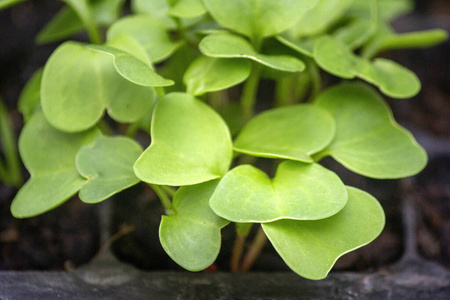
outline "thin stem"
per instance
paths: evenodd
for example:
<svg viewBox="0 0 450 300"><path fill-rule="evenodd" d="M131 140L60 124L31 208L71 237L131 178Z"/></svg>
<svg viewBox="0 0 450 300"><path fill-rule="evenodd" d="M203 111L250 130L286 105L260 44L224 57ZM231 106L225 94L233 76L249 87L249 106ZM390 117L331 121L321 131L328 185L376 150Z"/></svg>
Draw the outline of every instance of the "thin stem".
<svg viewBox="0 0 450 300"><path fill-rule="evenodd" d="M101 255L103 253L109 248L111 247L114 242L127 235L135 230L135 225L123 224L120 227L118 232L117 232L113 235L106 241L95 255L91 260L91 262L92 262L98 259Z"/></svg>
<svg viewBox="0 0 450 300"><path fill-rule="evenodd" d="M4 177L4 181L18 187L22 184L23 180L22 181L21 167L18 152L16 145L16 140L9 115L6 107L0 99L0 123L1 143L2 143L6 161L6 166L3 166L2 172Z"/></svg>
<svg viewBox="0 0 450 300"><path fill-rule="evenodd" d="M131 123L127 128L125 134L128 137L133 138L136 134L139 128L139 126L138 122L134 122L136 123Z"/></svg>
<svg viewBox="0 0 450 300"><path fill-rule="evenodd" d="M92 44L101 44L101 39L98 27L97 26L92 15L92 10L90 5L87 0L62 0L66 3L74 10L77 15L81 20L85 28L88 35L89 39Z"/></svg>
<svg viewBox="0 0 450 300"><path fill-rule="evenodd" d="M173 213L172 208L172 204L170 199L168 195L164 189L161 186L153 184L149 184L150 186L157 195L160 200L166 211L169 215Z"/></svg>
<svg viewBox="0 0 450 300"><path fill-rule="evenodd" d="M267 241L267 238L262 228L263 227L259 227L258 231L243 261L241 271L243 272L247 272L251 269L262 250Z"/></svg>
<svg viewBox="0 0 450 300"><path fill-rule="evenodd" d="M172 197L175 195L176 191L176 190L168 186L163 185L159 186L163 189L164 189L165 192Z"/></svg>
<svg viewBox="0 0 450 300"><path fill-rule="evenodd" d="M276 107L287 106L291 101L291 93L290 95L291 87L291 82L292 78L290 77L281 77L276 81L275 96L275 102L274 106Z"/></svg>
<svg viewBox="0 0 450 300"><path fill-rule="evenodd" d="M248 122L252 117L254 113L254 107L256 102L256 98L260 77L261 71L261 67L258 63L253 63L253 67L250 75L244 86L242 93L241 100L241 104L243 112L244 123Z"/></svg>
<svg viewBox="0 0 450 300"><path fill-rule="evenodd" d="M165 95L165 92L163 87L154 87L155 91L157 95L158 99L162 99Z"/></svg>
<svg viewBox="0 0 450 300"><path fill-rule="evenodd" d="M309 99L308 98L308 102L312 102L320 92L322 87L322 81L319 68L318 67L315 62L311 60L307 60L307 70L311 80L312 88L311 95Z"/></svg>
<svg viewBox="0 0 450 300"><path fill-rule="evenodd" d="M235 240L232 251L231 261L230 262L230 266L231 272L240 272L240 263L242 256L242 255L246 240L246 236L241 236L237 235Z"/></svg>

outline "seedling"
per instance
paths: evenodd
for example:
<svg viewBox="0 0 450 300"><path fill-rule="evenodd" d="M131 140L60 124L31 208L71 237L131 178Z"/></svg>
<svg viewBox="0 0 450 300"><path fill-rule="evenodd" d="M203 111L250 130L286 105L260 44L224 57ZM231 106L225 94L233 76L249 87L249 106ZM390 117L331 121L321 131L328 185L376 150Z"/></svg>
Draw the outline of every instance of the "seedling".
<svg viewBox="0 0 450 300"><path fill-rule="evenodd" d="M36 216L60 205L75 194L85 203L98 203L140 182L150 185L166 209L159 230L161 244L170 257L184 268L193 271L203 270L214 263L221 247L221 229L234 221L237 237L231 264L233 271L247 270L267 237L288 266L299 275L311 279L324 279L337 259L344 254L370 243L381 233L385 222L384 211L375 198L363 191L345 185L338 175L319 164L322 158L330 156L354 173L373 178L400 178L415 175L426 166L427 155L409 132L396 123L382 94L394 98L410 98L420 91L420 82L414 73L393 61L374 57L381 51L398 48L431 46L447 39L446 32L439 30L402 34L396 34L389 24L392 19L411 10L411 1L294 0L131 0L132 15L120 17L124 0L64 0L68 5L38 34L37 43L45 43L63 40L84 29L88 32L91 44L69 41L62 43L51 56L43 69L31 79L19 103L26 122L19 141L20 156L32 177L19 191L11 206L11 212L17 219ZM262 224L248 255L241 261L243 243L253 224ZM257 94L262 78L276 83L273 96ZM145 150L135 138L142 129L151 136L151 144ZM341 78L336 85L325 87L321 75ZM262 171L259 157L276 170L274 177ZM262 112L254 107L263 100L273 107ZM101 35L99 28L106 28L106 36ZM12 1L0 1L2 7Z"/></svg>

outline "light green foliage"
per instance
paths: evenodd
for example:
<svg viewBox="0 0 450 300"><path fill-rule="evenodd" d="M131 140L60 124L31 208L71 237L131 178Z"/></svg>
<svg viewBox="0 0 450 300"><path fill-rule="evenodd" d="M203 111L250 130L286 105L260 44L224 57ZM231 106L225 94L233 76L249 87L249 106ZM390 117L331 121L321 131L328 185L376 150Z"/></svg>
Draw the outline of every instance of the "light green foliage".
<svg viewBox="0 0 450 300"><path fill-rule="evenodd" d="M170 17L168 13L170 9L169 4L167 0L132 0L131 5L132 11L136 14L144 14L148 15L152 19L158 20L167 28L175 28L176 26L174 20Z"/></svg>
<svg viewBox="0 0 450 300"><path fill-rule="evenodd" d="M153 71L151 67L141 60L132 55L127 52L112 47L101 45L88 45L87 48L92 50L112 56L115 69L124 78L135 84L148 87L163 86L174 85L173 81L164 78Z"/></svg>
<svg viewBox="0 0 450 300"><path fill-rule="evenodd" d="M379 52L393 49L414 48L424 48L434 46L439 44L448 39L448 33L441 29L435 29L433 30L429 30L414 32L404 33L400 34L396 34L391 31L385 30L383 35L376 41L375 49L373 49L370 55L374 55Z"/></svg>
<svg viewBox="0 0 450 300"><path fill-rule="evenodd" d="M303 277L316 280L325 278L337 259L347 253L368 244L380 234L385 224L385 218L382 208L375 198L366 193L355 188L348 187L348 201L345 207L335 215L325 219L313 221L284 220L262 224L264 231L272 244L283 259L292 270Z"/></svg>
<svg viewBox="0 0 450 300"><path fill-rule="evenodd" d="M212 34L203 38L199 45L200 51L206 56L222 58L245 58L253 60L268 67L282 71L291 72L299 72L305 69L304 63L298 59L291 56L283 55L265 55L257 52L247 40L242 37L233 34L220 32L221 33Z"/></svg>
<svg viewBox="0 0 450 300"><path fill-rule="evenodd" d="M364 44L373 36L377 29L376 22L357 19L348 24L348 25L340 28L335 32L333 33L333 37L339 40L345 44L351 49L356 49L360 47Z"/></svg>
<svg viewBox="0 0 450 300"><path fill-rule="evenodd" d="M324 150L324 154L330 155L350 170L362 175L375 178L400 178L414 175L423 169L427 161L427 156L425 152L416 142L410 133L396 123L387 105L375 91L366 85L358 83L347 83L330 88L316 99L315 104L329 111L334 117L336 121L336 137L328 148Z"/></svg>
<svg viewBox="0 0 450 300"><path fill-rule="evenodd" d="M19 143L19 151L24 164L32 176L27 183L23 186L14 199L11 206L11 211L14 216L18 218L31 217L43 213L60 205L77 192L85 184L85 180L79 175L75 165L75 158L79 148L86 144L91 142L100 134L97 129L93 129L80 133L66 133L58 131L49 125L41 112L38 112L27 122L20 136Z"/></svg>
<svg viewBox="0 0 450 300"><path fill-rule="evenodd" d="M313 220L325 218L335 214L345 206L347 199L347 193L344 185L337 175L317 164L307 164L298 162L286 161L279 165L277 172L273 180L268 177L265 173L250 165L241 165L228 172L220 182L210 201L210 205L216 214L234 222L244 223L251 222L269 222L281 219Z"/></svg>
<svg viewBox="0 0 450 300"><path fill-rule="evenodd" d="M342 16L350 5L355 1L362 1L360 0L319 0L317 5L316 5L296 24L288 32L295 37L310 36L318 34L323 32L338 19Z"/></svg>
<svg viewBox="0 0 450 300"><path fill-rule="evenodd" d="M41 67L33 75L29 80L21 92L18 102L18 109L23 115L25 122L27 122L40 105L40 87L42 78L43 70Z"/></svg>
<svg viewBox="0 0 450 300"><path fill-rule="evenodd" d="M133 140L125 137L107 137L101 136L94 140L91 144L83 146L78 152L76 156L76 167L80 175L87 179L87 183L80 189L79 196L82 201L88 203L96 203L104 200L119 192L136 184L140 181L134 173L133 168L134 163L142 153L142 147Z"/></svg>
<svg viewBox="0 0 450 300"><path fill-rule="evenodd" d="M238 84L246 80L251 72L251 65L248 61L237 59L225 59L200 56L189 67L185 73L183 80L187 88L187 92L194 95L201 95L208 92L223 90Z"/></svg>
<svg viewBox="0 0 450 300"><path fill-rule="evenodd" d="M73 9L69 7L64 7L39 33L36 38L37 43L41 44L59 41L69 37L83 30L84 28L84 24ZM92 16L95 22L99 26L108 26L114 22L119 16L125 0L93 0L89 1L92 12Z"/></svg>
<svg viewBox="0 0 450 300"><path fill-rule="evenodd" d="M114 119L121 122L133 122L138 120L149 113L154 103L155 96L152 88L136 85L125 79L117 73L112 62L112 57L85 48L82 44L67 41L54 52L45 66L41 87L41 102L44 113L50 124L60 130L71 132L81 131L91 127L102 117L104 110L108 108L108 114Z"/></svg>
<svg viewBox="0 0 450 300"><path fill-rule="evenodd" d="M0 0L0 10L5 9L11 6L18 4L22 2L26 1L28 0Z"/></svg>
<svg viewBox="0 0 450 300"><path fill-rule="evenodd" d="M335 132L335 124L331 115L326 111L318 107L306 104L299 105L268 110L255 117L245 126L236 139L234 145L234 150L240 152L251 155L265 157L291 159L306 162L313 162L311 155L318 152L326 147L333 139Z"/></svg>
<svg viewBox="0 0 450 300"><path fill-rule="evenodd" d="M324 36L315 43L314 52L314 59L321 68L334 75L348 79L359 77L379 87L382 92L387 95L394 98L408 98L417 94L420 89L420 81L414 73L394 62L386 59L377 59L372 62L357 56L343 43L331 37Z"/></svg>
<svg viewBox="0 0 450 300"><path fill-rule="evenodd" d="M173 93L167 95L159 101L154 110L151 131L152 143L135 164L135 173L142 180L149 183L175 186L190 185L207 181L221 177L226 173L231 162L232 150L231 137L227 126L220 116L212 109L189 94L179 93Z"/></svg>
<svg viewBox="0 0 450 300"><path fill-rule="evenodd" d="M121 35L126 35L136 40L139 44L143 46L152 62L154 63L162 61L169 57L181 44L181 42L175 42L170 39L163 23L162 24L159 20L147 15L136 15L123 18L113 24L109 29L107 33L107 40L109 41L116 38Z"/></svg>
<svg viewBox="0 0 450 300"><path fill-rule="evenodd" d="M257 43L264 37L271 36L286 30L299 21L307 11L317 4L317 0L302 1L292 0L280 0L276 1L268 0L248 0L244 1L238 0L202 0L216 22L225 27L247 36Z"/></svg>
<svg viewBox="0 0 450 300"><path fill-rule="evenodd" d="M393 19L410 12L413 10L414 6L413 0L376 0L378 14L381 19L385 21L390 21ZM363 1L359 0L354 0L348 10L347 15L354 17L366 19L370 19L372 14L373 14L371 4L372 1L366 0Z"/></svg>
<svg viewBox="0 0 450 300"><path fill-rule="evenodd" d="M206 10L202 2L202 0L178 0L169 11L169 15L180 18L192 18L200 16L206 13Z"/></svg>
<svg viewBox="0 0 450 300"><path fill-rule="evenodd" d="M204 269L211 265L216 259L220 249L221 243L221 236L220 229L227 225L228 221L217 216L211 209L208 204L209 200L217 185L218 181L216 180L196 185L183 187L178 190L174 197L172 205L173 214L162 217L159 233L161 243L164 249L172 259L184 268L193 271L199 271Z"/></svg>

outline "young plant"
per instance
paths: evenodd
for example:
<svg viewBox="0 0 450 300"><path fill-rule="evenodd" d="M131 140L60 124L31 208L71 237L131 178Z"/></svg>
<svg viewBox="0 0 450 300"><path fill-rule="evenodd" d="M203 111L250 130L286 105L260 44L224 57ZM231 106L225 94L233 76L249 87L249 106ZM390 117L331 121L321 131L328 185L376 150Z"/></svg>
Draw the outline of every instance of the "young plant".
<svg viewBox="0 0 450 300"><path fill-rule="evenodd" d="M233 271L248 270L267 238L290 268L301 276L311 279L324 279L339 256L372 242L384 228L384 211L375 198L363 191L345 185L338 175L319 164L322 158L330 156L354 173L373 178L400 178L415 175L426 166L427 155L409 132L396 123L381 93L393 98L410 98L420 91L420 83L415 74L391 60L373 57L382 51L397 48L430 46L447 39L446 33L440 30L398 34L389 26L390 19L411 10L411 1L293 0L131 0L132 14L119 18L124 0L63 0L68 4L38 35L37 42L44 43L62 40L85 28L92 44L68 41L60 45L51 56L43 69L32 78L18 106L26 120L19 142L20 156L32 176L13 200L10 212L19 219L45 213L77 193L85 203L98 203L142 181L151 186L166 210L160 225L160 241L167 254L181 266L192 271L204 270L215 261L221 246L221 229L234 221L237 235L231 265ZM245 238L254 224L261 224L247 255L242 259ZM275 82L273 98L257 91L263 78ZM135 138L138 129L150 133L151 145L144 150ZM321 78L323 71L342 79L340 83L326 88ZM273 178L262 170L259 157L269 159L269 166L277 169ZM269 102L273 107L255 115L257 103ZM106 36L101 36L99 27L106 28Z"/></svg>

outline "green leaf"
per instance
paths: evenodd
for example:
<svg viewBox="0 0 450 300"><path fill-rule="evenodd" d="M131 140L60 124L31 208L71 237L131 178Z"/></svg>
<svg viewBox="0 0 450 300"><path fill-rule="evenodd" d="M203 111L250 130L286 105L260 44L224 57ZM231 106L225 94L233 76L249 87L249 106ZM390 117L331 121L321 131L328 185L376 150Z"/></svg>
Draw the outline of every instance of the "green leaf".
<svg viewBox="0 0 450 300"><path fill-rule="evenodd" d="M194 95L201 95L208 92L223 90L238 84L246 80L250 74L251 68L251 64L247 61L243 61L239 59L231 59L211 58L203 56L199 56L190 66L187 70L184 75L183 81L187 87L187 92Z"/></svg>
<svg viewBox="0 0 450 300"><path fill-rule="evenodd" d="M220 230L230 222L219 217L213 212L209 206L209 200L219 181L216 180L192 186L182 187L178 190L174 197L172 207L175 213L172 215L162 217L159 233L161 244L168 255L178 264L184 268L193 271L199 271L204 269L211 265L217 258L221 244L221 235Z"/></svg>
<svg viewBox="0 0 450 300"><path fill-rule="evenodd" d="M151 61L155 63L162 61L169 57L181 44L181 42L174 42L170 39L165 27L158 19L154 19L147 15L134 15L136 16L125 17L114 23L109 29L107 33L107 40L109 41L121 35L127 35L131 37L144 47Z"/></svg>
<svg viewBox="0 0 450 300"><path fill-rule="evenodd" d="M69 37L83 30L84 26L83 23L72 8L68 7L64 7L39 33L36 38L37 44L43 44L58 41ZM97 0L95 1L91 1L92 16L97 26L108 26L114 22L119 17L124 1L125 0Z"/></svg>
<svg viewBox="0 0 450 300"><path fill-rule="evenodd" d="M165 28L172 28L170 29L176 28L176 24L174 20L170 17L168 13L170 9L170 6L167 0L131 0L131 7L134 14L144 14L148 15L152 19L158 20L163 24Z"/></svg>
<svg viewBox="0 0 450 300"><path fill-rule="evenodd" d="M283 107L266 111L255 117L248 122L236 139L234 145L234 150L243 153L256 156L296 160L306 162L313 162L311 155L320 151L330 144L335 134L335 124L331 115L324 110L309 104L301 104L295 106Z"/></svg>
<svg viewBox="0 0 450 300"><path fill-rule="evenodd" d="M70 132L81 131L91 127L102 117L104 110L108 108L108 114L115 120L121 122L135 122L150 112L155 100L155 94L152 88L135 85L118 74L114 67L111 57L85 48L82 44L71 42L66 42L56 49L45 66L41 86L41 102L44 113L49 123L57 129Z"/></svg>
<svg viewBox="0 0 450 300"><path fill-rule="evenodd" d="M169 14L172 16L180 18L192 18L200 16L206 13L206 10L202 3L202 0L178 0L173 7L169 10Z"/></svg>
<svg viewBox="0 0 450 300"><path fill-rule="evenodd" d="M344 14L347 9L355 0L319 0L318 4L313 7L297 24L289 30L290 34L296 37L310 36L319 34L326 31L330 26Z"/></svg>
<svg viewBox="0 0 450 300"><path fill-rule="evenodd" d="M399 34L394 34L386 36L381 42L379 46L378 52L384 51L392 49L417 48L422 48L431 47L440 44L448 39L448 35L447 31L440 29L436 29L432 30L429 30Z"/></svg>
<svg viewBox="0 0 450 300"><path fill-rule="evenodd" d="M0 10L5 9L11 6L19 4L19 3L27 1L28 0L0 0Z"/></svg>
<svg viewBox="0 0 450 300"><path fill-rule="evenodd" d="M333 37L339 40L345 44L351 49L356 49L360 47L370 39L375 33L377 29L376 25L373 21L369 21L358 19L356 19L345 26L340 28L333 33Z"/></svg>
<svg viewBox="0 0 450 300"><path fill-rule="evenodd" d="M394 98L408 98L417 94L420 90L420 81L414 73L398 64L392 61L381 59L375 60L373 63L368 60L360 58L353 53L348 46L337 40L328 36L324 36L315 43L314 52L314 58L319 66L331 74L348 79L359 77L379 87L382 92L387 95Z"/></svg>
<svg viewBox="0 0 450 300"><path fill-rule="evenodd" d="M299 275L309 279L317 280L325 278L337 259L347 253L370 243L381 233L385 223L385 218L383 210L377 200L367 193L355 188L348 187L348 201L345 207L335 215L325 219L313 221L284 220L262 224L263 229L273 246L290 268Z"/></svg>
<svg viewBox="0 0 450 300"><path fill-rule="evenodd" d="M50 210L60 205L77 192L85 184L85 180L78 174L75 164L75 157L80 147L94 140L100 133L97 129L93 129L76 134L60 132L49 125L40 111L32 116L25 126L20 136L19 143L19 151L24 164L31 174L31 178L18 192L11 205L11 212L17 218L23 218L35 216Z"/></svg>
<svg viewBox="0 0 450 300"><path fill-rule="evenodd" d="M233 30L249 37L256 43L265 37L274 35L288 29L298 22L304 15L308 11L319 2L316 0L303 1L291 0L280 0L276 1L270 0L248 0L244 1L238 0L203 0L203 2L214 19L222 26Z"/></svg>
<svg viewBox="0 0 450 300"><path fill-rule="evenodd" d="M202 39L199 45L199 48L202 53L207 56L221 58L245 58L253 60L268 67L279 70L289 72L299 72L305 69L304 63L295 57L284 55L266 55L258 53L247 40L239 36L227 33L218 33L216 34L209 35Z"/></svg>
<svg viewBox="0 0 450 300"><path fill-rule="evenodd" d="M88 203L98 203L125 189L137 184L140 180L135 175L133 169L133 165L142 153L142 147L133 140L125 137L108 137L100 136L91 144L83 146L78 152L76 156L76 167L80 175L87 179L87 183L80 189L79 196L82 201Z"/></svg>
<svg viewBox="0 0 450 300"><path fill-rule="evenodd" d="M109 55L113 57L114 66L118 73L124 78L135 84L149 87L174 85L173 81L164 78L156 73L144 62L132 55L124 51L112 47L101 45L87 45L85 48Z"/></svg>
<svg viewBox="0 0 450 300"><path fill-rule="evenodd" d="M232 147L230 134L227 126L220 116L210 107L188 94L180 93L173 93L167 95L159 101L154 110L151 131L152 143L137 161L134 167L136 175L143 181L154 184L175 186L190 185L207 181L221 177L227 172L232 159Z"/></svg>
<svg viewBox="0 0 450 300"><path fill-rule="evenodd" d="M296 51L304 55L309 57L313 57L313 51L315 43L318 38L312 38L304 40L301 40L295 39L286 35L277 35L276 38L279 41L283 44Z"/></svg>
<svg viewBox="0 0 450 300"><path fill-rule="evenodd" d="M412 12L414 8L414 1L410 0L377 0L378 15L382 20L386 21L390 21L402 15ZM366 19L370 19L372 14L371 7L371 1L354 0L351 5L347 13L349 16L359 18Z"/></svg>
<svg viewBox="0 0 450 300"><path fill-rule="evenodd" d="M374 178L400 178L415 175L423 169L427 162L426 152L417 143L411 134L396 123L387 105L375 91L366 85L358 83L346 83L329 89L323 93L315 100L315 104L329 111L335 118L337 127L336 136L330 146L324 150L324 154L330 155L347 168L359 174Z"/></svg>
<svg viewBox="0 0 450 300"><path fill-rule="evenodd" d="M18 102L18 109L23 115L25 122L27 122L40 105L40 88L42 77L43 71L42 67L34 73L25 86L21 92Z"/></svg>
<svg viewBox="0 0 450 300"><path fill-rule="evenodd" d="M285 161L279 165L275 177L272 181L264 172L250 165L241 165L228 172L221 180L210 200L210 205L216 214L231 221L240 223L255 222L269 222L281 219L314 220L326 218L335 214L343 208L347 201L347 194L345 186L336 174L317 164L308 164L290 161Z"/></svg>

